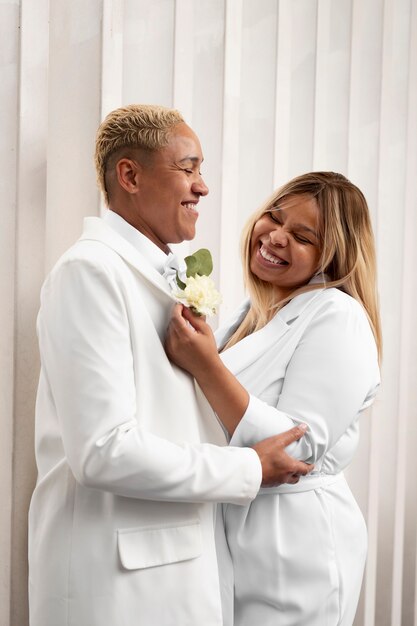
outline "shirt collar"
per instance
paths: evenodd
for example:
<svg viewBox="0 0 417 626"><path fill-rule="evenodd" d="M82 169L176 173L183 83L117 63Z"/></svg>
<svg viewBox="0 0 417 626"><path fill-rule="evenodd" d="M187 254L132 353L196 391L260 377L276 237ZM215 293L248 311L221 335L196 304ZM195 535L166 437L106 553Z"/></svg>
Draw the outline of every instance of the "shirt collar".
<svg viewBox="0 0 417 626"><path fill-rule="evenodd" d="M162 274L167 260L167 255L155 244L146 236L131 225L118 214L111 210L107 210L102 219L121 236L139 251L156 270Z"/></svg>

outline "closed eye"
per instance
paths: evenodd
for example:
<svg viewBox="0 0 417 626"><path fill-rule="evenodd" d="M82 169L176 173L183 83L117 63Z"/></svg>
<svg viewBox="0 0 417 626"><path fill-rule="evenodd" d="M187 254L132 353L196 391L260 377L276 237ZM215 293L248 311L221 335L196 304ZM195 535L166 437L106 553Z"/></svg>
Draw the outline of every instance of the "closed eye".
<svg viewBox="0 0 417 626"><path fill-rule="evenodd" d="M276 211L270 211L269 210L268 215L272 221L278 224L281 224L281 220L280 219L276 213Z"/></svg>
<svg viewBox="0 0 417 626"><path fill-rule="evenodd" d="M303 244L312 244L313 242L306 238L299 235L295 233L293 233L294 239L299 242Z"/></svg>
<svg viewBox="0 0 417 626"><path fill-rule="evenodd" d="M194 170L192 169L186 168L182 168L182 170L188 174L194 174ZM201 171L199 171L197 172L199 176L203 176L202 175Z"/></svg>
<svg viewBox="0 0 417 626"><path fill-rule="evenodd" d="M309 244L313 245L313 242L309 239L297 233L292 232L292 234L295 240L300 243L305 245ZM282 222L276 211L270 211L269 210L268 215L273 222L277 224L282 225Z"/></svg>

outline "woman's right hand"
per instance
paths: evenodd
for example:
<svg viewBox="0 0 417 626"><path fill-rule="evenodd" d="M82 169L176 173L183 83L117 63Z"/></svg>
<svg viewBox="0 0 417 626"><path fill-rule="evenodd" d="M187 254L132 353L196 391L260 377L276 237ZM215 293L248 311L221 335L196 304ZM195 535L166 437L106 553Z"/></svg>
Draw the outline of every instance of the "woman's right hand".
<svg viewBox="0 0 417 626"><path fill-rule="evenodd" d="M165 347L168 357L179 366L194 376L211 406L228 431L232 435L236 427L246 410L249 402L249 395L232 373L225 367L219 355L212 330L203 317L196 316L187 308L182 305L176 305L173 310L171 320L168 328Z"/></svg>
<svg viewBox="0 0 417 626"><path fill-rule="evenodd" d="M209 325L205 321L204 317L193 314L191 310L181 304L176 304L173 309L171 319L167 331L165 343L165 350L170 360L180 367L184 369L197 378L213 365L219 361L217 348L213 333Z"/></svg>

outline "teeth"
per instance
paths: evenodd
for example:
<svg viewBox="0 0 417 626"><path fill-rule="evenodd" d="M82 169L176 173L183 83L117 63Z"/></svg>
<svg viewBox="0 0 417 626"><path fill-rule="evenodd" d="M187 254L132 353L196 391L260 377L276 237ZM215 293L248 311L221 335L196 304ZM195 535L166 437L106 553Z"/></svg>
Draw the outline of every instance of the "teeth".
<svg viewBox="0 0 417 626"><path fill-rule="evenodd" d="M277 265L287 265L287 262L283 261L272 255L262 246L260 248L260 253L261 255L264 259Z"/></svg>
<svg viewBox="0 0 417 626"><path fill-rule="evenodd" d="M195 203L184 203L184 205L183 206L188 209L195 209L196 206Z"/></svg>

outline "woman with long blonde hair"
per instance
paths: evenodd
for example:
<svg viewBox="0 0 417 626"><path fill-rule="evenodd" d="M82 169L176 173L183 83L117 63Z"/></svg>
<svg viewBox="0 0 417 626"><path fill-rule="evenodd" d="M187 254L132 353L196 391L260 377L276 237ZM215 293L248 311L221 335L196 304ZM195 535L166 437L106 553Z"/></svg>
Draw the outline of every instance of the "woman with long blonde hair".
<svg viewBox="0 0 417 626"><path fill-rule="evenodd" d="M193 375L230 436L230 446L247 446L303 422L309 427L304 438L288 447L290 455L314 464L314 471L297 482L261 490L250 506L224 505L222 512L223 530L218 537L219 562L223 588L225 626L351 626L355 615L366 556L366 526L342 473L353 457L358 442L360 414L372 403L379 385L379 360L381 353L381 335L376 286L375 249L368 207L362 192L342 175L331 172L314 172L297 177L276 191L263 207L251 217L243 233L243 266L248 298L227 325L216 333L216 342L208 325L180 305L175 308L165 344L170 358Z"/></svg>

